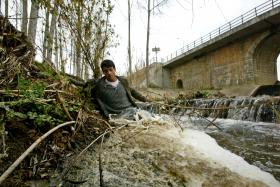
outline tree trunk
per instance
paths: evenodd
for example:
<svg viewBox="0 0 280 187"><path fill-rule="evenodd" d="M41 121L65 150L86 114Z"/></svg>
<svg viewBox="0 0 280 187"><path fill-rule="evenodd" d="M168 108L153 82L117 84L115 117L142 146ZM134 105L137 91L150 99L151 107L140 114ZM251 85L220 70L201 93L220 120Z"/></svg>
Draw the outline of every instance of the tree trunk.
<svg viewBox="0 0 280 187"><path fill-rule="evenodd" d="M91 37L92 37L90 29L91 29L92 25L91 23L86 23L84 27L85 27L84 36L85 34L85 50L84 67L85 65L84 71L85 69L84 74L85 80L87 80L89 76L88 67L89 69L88 64L90 64L89 60L90 52L90 42L88 41L91 41Z"/></svg>
<svg viewBox="0 0 280 187"><path fill-rule="evenodd" d="M62 45L63 47L62 40L62 29L61 27L61 32L59 36L59 52L60 56L59 54L60 58L61 70L63 72L65 72L65 63L63 57L63 49ZM71 73L71 60L70 62L70 75Z"/></svg>
<svg viewBox="0 0 280 187"><path fill-rule="evenodd" d="M33 44L35 43L36 36L37 24L39 9L39 7L37 3L33 1L31 6L30 17L29 25L28 30L28 37Z"/></svg>
<svg viewBox="0 0 280 187"><path fill-rule="evenodd" d="M54 35L55 39L54 43L55 53L54 51L55 55L55 62L57 69L57 70L61 70L59 62L58 47L58 31L59 30L55 29L55 37Z"/></svg>
<svg viewBox="0 0 280 187"><path fill-rule="evenodd" d="M74 38L73 40L74 44L73 45L73 62L72 66L73 64L72 68L73 66L73 71L72 71L74 75L76 72L76 44Z"/></svg>
<svg viewBox="0 0 280 187"><path fill-rule="evenodd" d="M81 77L82 74L81 69L81 38L82 34L81 36L82 30L81 31L82 19L82 13L80 3L77 8L77 13L78 17L77 21L76 25L77 23L77 33L78 31L76 46L76 75L80 77Z"/></svg>
<svg viewBox="0 0 280 187"><path fill-rule="evenodd" d="M5 17L8 18L9 9L8 5L9 7L9 2L8 4L9 0L5 0Z"/></svg>
<svg viewBox="0 0 280 187"><path fill-rule="evenodd" d="M84 65L84 59L82 55L81 56L81 74L80 78L84 79L84 67L85 63Z"/></svg>
<svg viewBox="0 0 280 187"><path fill-rule="evenodd" d="M15 0L15 6L16 10L15 17L16 21L15 19L16 22L16 25L15 26L18 31L18 2L19 1Z"/></svg>
<svg viewBox="0 0 280 187"><path fill-rule="evenodd" d="M131 29L131 5L130 0L128 0L128 52L129 68L129 81L131 85L132 66L131 51L131 37L130 33Z"/></svg>
<svg viewBox="0 0 280 187"><path fill-rule="evenodd" d="M58 56L59 62L58 62L60 65L60 69L64 74L65 72L65 64L63 58L63 45L62 36L64 35L61 21L61 17L59 14L58 19L58 26L56 30L58 43L57 45L57 49L59 52ZM71 60L70 61L70 75L71 73ZM71 50L70 53L70 58L71 58L72 52ZM71 44L69 45L72 45L72 40L71 38Z"/></svg>
<svg viewBox="0 0 280 187"><path fill-rule="evenodd" d="M84 79L87 80L89 79L89 69L88 71L89 68L87 64L88 63L84 63L85 67L85 72L84 70L85 74Z"/></svg>
<svg viewBox="0 0 280 187"><path fill-rule="evenodd" d="M72 64L74 63L74 59L73 55L74 57L73 53L74 49L73 51L74 45L73 47L74 43L73 45L73 40L71 37L71 42L70 55L71 59L70 57L70 69L69 67L70 71L70 75L72 72Z"/></svg>
<svg viewBox="0 0 280 187"><path fill-rule="evenodd" d="M104 35L103 46L100 47L103 47L102 52L102 62L104 59L105 52L107 40L107 31L108 27L107 29L108 25L108 19L109 15L107 13L106 18L105 33Z"/></svg>
<svg viewBox="0 0 280 187"><path fill-rule="evenodd" d="M148 0L148 13L147 28L147 34L146 49L146 70L145 68L146 72L145 70L146 76L146 85L148 89L149 85L149 44L150 28L150 15L151 11L150 6L150 0Z"/></svg>
<svg viewBox="0 0 280 187"><path fill-rule="evenodd" d="M27 36L27 30L28 18L27 20L28 12L27 10L28 6L28 0L22 0L22 20L21 31L25 33Z"/></svg>
<svg viewBox="0 0 280 187"><path fill-rule="evenodd" d="M47 53L49 37L49 11L47 8L46 11L45 24L44 35L43 50L43 60L46 60L47 58Z"/></svg>
<svg viewBox="0 0 280 187"><path fill-rule="evenodd" d="M52 16L50 29L50 33L48 42L47 59L50 62L52 62L52 58L53 46L53 42L54 34L56 27L56 20L57 20L55 15L53 13Z"/></svg>
<svg viewBox="0 0 280 187"><path fill-rule="evenodd" d="M96 46L94 52L94 57L93 61L94 65L94 79L97 79L101 77L100 67L99 63L99 59L102 57L100 53L102 52L101 49L101 28L96 28L100 30L98 31L97 31L95 36L96 38L96 42L97 40Z"/></svg>

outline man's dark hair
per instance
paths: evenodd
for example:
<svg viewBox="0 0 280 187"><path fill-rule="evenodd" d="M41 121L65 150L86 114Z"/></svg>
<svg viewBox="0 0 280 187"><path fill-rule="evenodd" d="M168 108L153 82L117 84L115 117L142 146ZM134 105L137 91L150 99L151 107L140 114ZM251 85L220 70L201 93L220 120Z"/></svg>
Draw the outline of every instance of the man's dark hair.
<svg viewBox="0 0 280 187"><path fill-rule="evenodd" d="M101 68L103 71L103 68L107 68L114 67L112 68L116 69L115 66L114 62L111 60L105 59L107 60L103 60L101 64Z"/></svg>

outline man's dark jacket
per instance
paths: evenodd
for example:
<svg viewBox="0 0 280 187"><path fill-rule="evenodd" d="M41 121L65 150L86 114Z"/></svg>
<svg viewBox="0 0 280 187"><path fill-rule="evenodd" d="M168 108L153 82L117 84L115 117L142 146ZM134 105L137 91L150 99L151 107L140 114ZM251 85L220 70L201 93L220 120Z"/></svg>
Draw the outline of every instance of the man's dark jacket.
<svg viewBox="0 0 280 187"><path fill-rule="evenodd" d="M128 98L131 103L134 107L137 107L137 105L134 101L133 98L143 102L146 102L146 98L134 89L130 87L127 79L123 77L117 76L118 81L119 79L119 84L122 84L124 87ZM105 108L103 104L99 98L101 88L102 89L104 89L101 82L104 81L105 81L105 77L103 77L101 78L95 82L91 91L91 94L94 102L97 106L103 115L105 115L105 117L108 117L108 112Z"/></svg>

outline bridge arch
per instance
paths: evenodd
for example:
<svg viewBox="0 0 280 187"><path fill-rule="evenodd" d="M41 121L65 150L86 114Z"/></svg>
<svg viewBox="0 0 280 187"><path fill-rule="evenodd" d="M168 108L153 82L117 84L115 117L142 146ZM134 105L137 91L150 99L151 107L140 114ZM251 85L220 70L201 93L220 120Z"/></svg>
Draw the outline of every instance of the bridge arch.
<svg viewBox="0 0 280 187"><path fill-rule="evenodd" d="M253 58L254 67L255 81L256 84L261 85L274 84L277 80L277 59L279 55L280 51L280 33L279 31L271 34L263 39L256 47L254 51Z"/></svg>

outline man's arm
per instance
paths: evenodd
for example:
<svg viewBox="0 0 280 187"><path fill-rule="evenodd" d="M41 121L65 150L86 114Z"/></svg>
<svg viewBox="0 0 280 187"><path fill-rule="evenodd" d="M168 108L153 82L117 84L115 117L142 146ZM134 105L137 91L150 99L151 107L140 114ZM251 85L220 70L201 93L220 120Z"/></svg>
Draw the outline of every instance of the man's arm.
<svg viewBox="0 0 280 187"><path fill-rule="evenodd" d="M124 77L118 77L122 84L126 87L127 91L129 91L132 97L133 97L138 100L143 102L147 102L148 101L146 97L145 97L140 93L134 89L129 86L129 84L128 80Z"/></svg>
<svg viewBox="0 0 280 187"><path fill-rule="evenodd" d="M130 88L131 94L134 98L140 100L138 101L147 102L147 98L145 97L140 93L139 92L132 88Z"/></svg>
<svg viewBox="0 0 280 187"><path fill-rule="evenodd" d="M109 113L104 106L102 102L98 97L97 100L96 98L99 108L100 106L100 111L103 116L108 119L109 119Z"/></svg>

